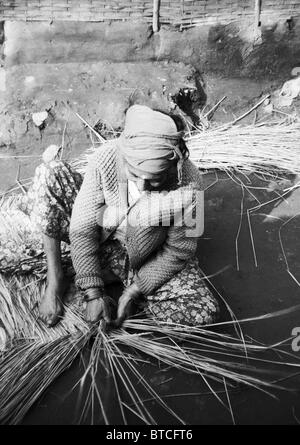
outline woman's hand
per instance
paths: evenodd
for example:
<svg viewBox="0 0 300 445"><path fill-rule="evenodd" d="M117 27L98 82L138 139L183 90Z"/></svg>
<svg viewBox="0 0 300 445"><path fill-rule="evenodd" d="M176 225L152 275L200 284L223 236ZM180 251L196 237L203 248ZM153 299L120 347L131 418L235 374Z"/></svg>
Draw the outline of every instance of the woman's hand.
<svg viewBox="0 0 300 445"><path fill-rule="evenodd" d="M140 290L137 285L138 284L133 283L133 284L126 288L123 293L119 300L118 309L118 317L116 323L116 324L121 325L125 319L132 315L132 303L137 301L142 295L141 291Z"/></svg>
<svg viewBox="0 0 300 445"><path fill-rule="evenodd" d="M111 320L111 313L110 300L105 294L103 289L99 288L93 288L86 291L86 303L85 318L87 322L92 323L96 323L102 319L109 324Z"/></svg>

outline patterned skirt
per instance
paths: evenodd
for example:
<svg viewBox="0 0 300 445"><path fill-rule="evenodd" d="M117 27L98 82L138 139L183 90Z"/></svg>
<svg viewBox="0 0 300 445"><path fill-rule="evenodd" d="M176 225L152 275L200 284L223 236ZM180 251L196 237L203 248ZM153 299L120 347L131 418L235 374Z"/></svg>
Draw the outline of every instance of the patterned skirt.
<svg viewBox="0 0 300 445"><path fill-rule="evenodd" d="M37 168L33 183L22 204L22 210L29 213L32 221L42 233L59 240L69 242L69 228L72 209L75 200L82 183L82 176L67 163L62 161L51 161L50 163L41 165ZM146 303L146 312L159 321L184 325L199 326L215 323L219 314L219 308L218 303L207 285L197 259L193 258L186 264L185 268L166 283L151 296L147 296ZM133 275L129 268L129 263L126 248L121 242L115 239L109 239L101 247L102 268L111 271L127 286L131 283Z"/></svg>

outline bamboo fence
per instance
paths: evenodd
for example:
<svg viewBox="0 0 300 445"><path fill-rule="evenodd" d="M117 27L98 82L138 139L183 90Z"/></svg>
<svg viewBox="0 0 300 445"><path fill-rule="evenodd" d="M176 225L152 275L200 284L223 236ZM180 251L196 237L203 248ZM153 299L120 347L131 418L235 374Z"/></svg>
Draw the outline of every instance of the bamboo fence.
<svg viewBox="0 0 300 445"><path fill-rule="evenodd" d="M56 0L0 0L0 20L43 21L79 21L100 22L141 20L153 24L155 28L162 24L177 25L184 29L194 25L221 23L228 23L246 18L253 19L253 22L259 23L261 18L270 18L274 16L287 19L300 15L300 0L166 0Z"/></svg>

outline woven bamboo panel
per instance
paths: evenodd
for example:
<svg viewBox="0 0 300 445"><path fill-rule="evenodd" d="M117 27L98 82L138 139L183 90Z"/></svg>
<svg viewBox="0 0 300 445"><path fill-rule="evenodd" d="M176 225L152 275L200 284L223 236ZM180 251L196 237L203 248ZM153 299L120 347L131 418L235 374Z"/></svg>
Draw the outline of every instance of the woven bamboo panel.
<svg viewBox="0 0 300 445"><path fill-rule="evenodd" d="M0 20L52 21L57 20L90 21L117 21L140 20L151 22L153 10L153 0L0 0ZM227 22L254 15L254 0L161 0L160 15L161 23L180 25L186 27L202 23ZM300 0L262 0L262 16L278 15L287 17L300 14Z"/></svg>

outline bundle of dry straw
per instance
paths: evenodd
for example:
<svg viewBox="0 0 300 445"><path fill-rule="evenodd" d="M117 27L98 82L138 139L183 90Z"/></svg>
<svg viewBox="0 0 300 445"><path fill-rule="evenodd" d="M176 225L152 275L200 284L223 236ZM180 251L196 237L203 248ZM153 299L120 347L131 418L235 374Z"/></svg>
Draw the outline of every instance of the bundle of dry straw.
<svg viewBox="0 0 300 445"><path fill-rule="evenodd" d="M285 123L277 124L249 126L236 126L212 128L207 131L193 134L187 138L187 143L190 150L191 158L200 168L207 170L213 169L224 170L228 170L233 169L249 173L254 172L268 176L278 173L291 173L296 175L300 175L299 139L300 141L300 123L287 124Z"/></svg>

